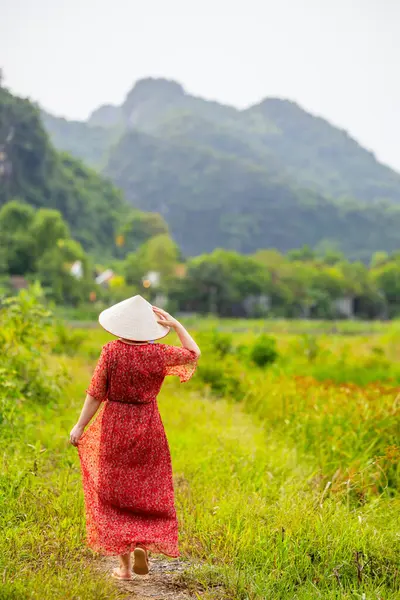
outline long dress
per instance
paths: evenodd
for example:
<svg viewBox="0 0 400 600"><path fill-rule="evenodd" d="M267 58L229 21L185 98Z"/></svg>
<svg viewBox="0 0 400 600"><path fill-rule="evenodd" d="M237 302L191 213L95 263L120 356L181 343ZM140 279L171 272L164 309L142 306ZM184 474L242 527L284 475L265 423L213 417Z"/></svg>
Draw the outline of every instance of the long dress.
<svg viewBox="0 0 400 600"><path fill-rule="evenodd" d="M156 398L166 375L179 375L181 382L189 380L196 368L196 354L186 349L164 344L131 345L120 340L114 340L103 347L87 393L102 402L98 415L87 428L78 444L85 500L87 543L94 550L102 554L112 555L130 552L139 544L151 551L173 557L179 556L178 541L178 526L175 507L170 450L158 408Z"/></svg>

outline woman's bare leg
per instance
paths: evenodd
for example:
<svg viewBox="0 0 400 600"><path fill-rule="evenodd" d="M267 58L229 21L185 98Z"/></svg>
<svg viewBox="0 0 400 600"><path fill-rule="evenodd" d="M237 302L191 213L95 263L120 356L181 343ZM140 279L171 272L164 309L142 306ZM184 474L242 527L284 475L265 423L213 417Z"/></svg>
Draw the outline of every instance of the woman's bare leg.
<svg viewBox="0 0 400 600"><path fill-rule="evenodd" d="M131 555L131 553L128 553L124 554L118 555L120 566L119 568L114 570L114 573L119 577L126 578L130 578L132 574Z"/></svg>

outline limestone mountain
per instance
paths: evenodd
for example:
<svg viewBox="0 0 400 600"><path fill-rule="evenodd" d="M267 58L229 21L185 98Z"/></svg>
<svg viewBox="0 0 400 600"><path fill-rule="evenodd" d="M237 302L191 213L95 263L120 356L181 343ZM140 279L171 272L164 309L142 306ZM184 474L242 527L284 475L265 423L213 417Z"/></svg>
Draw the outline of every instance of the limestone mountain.
<svg viewBox="0 0 400 600"><path fill-rule="evenodd" d="M4 87L0 86L0 206L14 199L19 199L37 208L45 207L59 210L69 225L73 237L81 243L85 249L102 258L115 256L119 253L114 241L120 232L127 233L127 225L145 221L145 228L148 235L167 232L167 227L160 217L136 211L127 202L120 191L107 179L83 164L76 158L64 152L56 151L50 142L41 121L39 110L28 100L20 98L12 94ZM77 144L79 137L86 128L86 124L62 122L49 117L49 122L55 123ZM104 133L104 129L99 129L96 133L99 143ZM135 240L130 238L131 249L135 248ZM96 151L96 143L93 137L92 151ZM142 234L138 235L138 240L142 241ZM85 144L89 138L84 134Z"/></svg>
<svg viewBox="0 0 400 600"><path fill-rule="evenodd" d="M250 252L271 245L283 251L306 244L314 247L331 244L355 257L364 258L376 250L392 250L400 246L397 222L400 204L400 175L377 161L373 154L363 148L345 132L287 100L269 98L245 111L192 96L178 83L162 79L146 79L138 82L128 94L121 106L104 106L96 110L87 122L62 125L45 118L46 126L54 142L59 148L68 150L101 170L123 189L128 199L142 209L161 212L175 237L187 254L197 254L220 246Z"/></svg>

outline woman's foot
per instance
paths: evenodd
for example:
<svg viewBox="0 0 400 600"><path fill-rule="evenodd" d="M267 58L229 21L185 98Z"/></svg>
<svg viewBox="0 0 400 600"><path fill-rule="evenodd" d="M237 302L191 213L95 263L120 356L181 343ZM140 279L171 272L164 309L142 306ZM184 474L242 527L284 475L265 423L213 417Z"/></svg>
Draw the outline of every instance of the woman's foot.
<svg viewBox="0 0 400 600"><path fill-rule="evenodd" d="M141 547L137 547L134 551L134 563L133 570L135 574L142 575L147 575L149 572L148 555L145 549Z"/></svg>
<svg viewBox="0 0 400 600"><path fill-rule="evenodd" d="M131 580L132 578L132 572L128 571L127 570L120 567L113 569L112 573L112 577L122 580Z"/></svg>

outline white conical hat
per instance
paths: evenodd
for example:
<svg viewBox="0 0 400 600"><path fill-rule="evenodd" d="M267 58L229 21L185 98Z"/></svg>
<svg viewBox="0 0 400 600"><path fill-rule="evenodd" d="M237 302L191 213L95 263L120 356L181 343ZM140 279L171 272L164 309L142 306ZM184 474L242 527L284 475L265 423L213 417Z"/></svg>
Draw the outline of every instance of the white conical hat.
<svg viewBox="0 0 400 600"><path fill-rule="evenodd" d="M137 341L145 341L159 339L166 336L169 332L169 328L159 324L153 311L151 304L145 300L142 296L137 295L116 304L101 312L99 316L99 323L105 330L114 335L125 339Z"/></svg>

